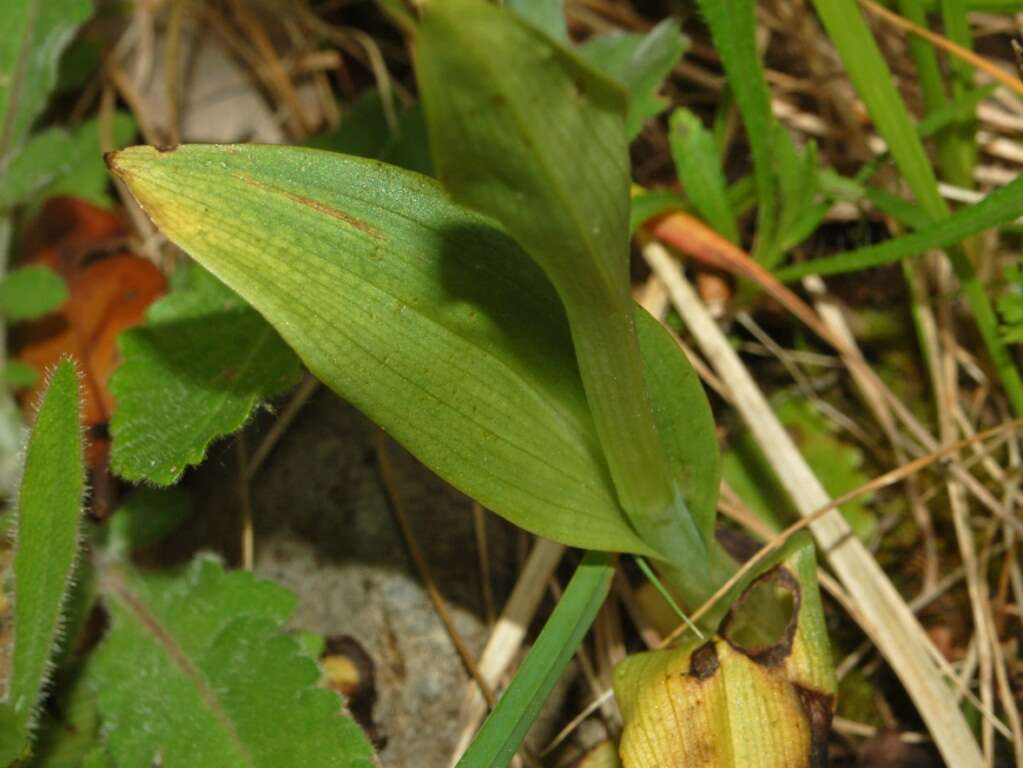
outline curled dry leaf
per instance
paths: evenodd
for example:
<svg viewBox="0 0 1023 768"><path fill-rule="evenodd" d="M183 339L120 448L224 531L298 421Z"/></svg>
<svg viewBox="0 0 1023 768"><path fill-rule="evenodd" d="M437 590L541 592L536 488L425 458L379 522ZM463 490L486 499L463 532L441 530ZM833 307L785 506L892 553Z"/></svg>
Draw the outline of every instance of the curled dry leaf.
<svg viewBox="0 0 1023 768"><path fill-rule="evenodd" d="M619 748L624 768L650 768L675 764L692 768L734 768L753 764L765 768L800 766L811 768L827 765L828 730L833 712L835 684L816 582L812 547L806 546L752 584L727 615L718 637L699 640L693 637L678 647L631 656L616 667L614 686L625 726ZM779 605L789 604L787 621L779 626Z"/></svg>
<svg viewBox="0 0 1023 768"><path fill-rule="evenodd" d="M117 215L76 198L59 197L48 200L27 232L24 245L25 263L49 267L65 280L71 297L58 311L34 321L16 326L14 345L16 358L36 370L38 385L18 393L23 410L32 407L44 379L42 373L67 354L78 360L83 374L84 419L89 439L87 462L93 469L104 463L109 449L105 428L115 404L106 383L118 363L117 336L122 330L140 323L149 304L167 291L165 275L150 262L126 251L129 230Z"/></svg>

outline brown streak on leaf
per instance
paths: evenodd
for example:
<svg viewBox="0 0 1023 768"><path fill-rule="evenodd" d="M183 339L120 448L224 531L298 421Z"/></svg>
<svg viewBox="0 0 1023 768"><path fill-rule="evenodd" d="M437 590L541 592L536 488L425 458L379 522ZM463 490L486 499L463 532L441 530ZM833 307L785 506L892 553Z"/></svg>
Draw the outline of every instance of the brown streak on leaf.
<svg viewBox="0 0 1023 768"><path fill-rule="evenodd" d="M828 764L828 736L832 720L835 703L835 696L795 683L793 687L797 695L800 705L806 716L810 729L810 748L809 765L813 768L825 768Z"/></svg>
<svg viewBox="0 0 1023 768"><path fill-rule="evenodd" d="M237 173L236 177L244 183L259 189L280 195L292 201L338 220L361 231L370 236L380 240L384 240L384 232L345 212L312 199L256 180L249 176Z"/></svg>

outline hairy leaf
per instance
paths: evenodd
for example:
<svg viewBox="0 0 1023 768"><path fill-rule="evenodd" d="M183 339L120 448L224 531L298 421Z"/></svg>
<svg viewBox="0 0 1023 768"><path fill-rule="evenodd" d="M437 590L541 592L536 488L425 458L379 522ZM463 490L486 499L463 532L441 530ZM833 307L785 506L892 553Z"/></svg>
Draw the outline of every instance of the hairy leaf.
<svg viewBox="0 0 1023 768"><path fill-rule="evenodd" d="M41 403L27 447L24 472L18 499L14 563L14 642L4 696L0 704L0 763L7 764L27 748L27 736L35 721L37 706L60 632L62 605L67 594L78 547L78 528L84 489L84 477L78 382L74 365L66 360L56 367Z"/></svg>
<svg viewBox="0 0 1023 768"><path fill-rule="evenodd" d="M192 146L165 153L137 147L117 154L110 162L158 226L173 240L234 288L275 325L315 375L377 422L435 472L500 515L532 531L579 547L652 553L633 532L617 504L586 405L562 308L545 276L495 224L452 204L438 185L425 178L369 161L304 149L259 146L215 147ZM661 433L668 439L676 470L687 474L690 505L702 521L713 520L717 464L712 418L698 381L670 335L645 312L635 311Z"/></svg>
<svg viewBox="0 0 1023 768"><path fill-rule="evenodd" d="M27 266L14 271L0 278L0 314L10 321L27 320L40 317L58 308L67 300L69 295L67 287L63 279L49 268L41 266Z"/></svg>
<svg viewBox="0 0 1023 768"><path fill-rule="evenodd" d="M281 629L295 608L295 598L282 588L243 572L225 574L215 560L200 558L178 574L145 574L114 565L103 576L104 593L111 616L110 629L89 665L89 682L97 697L108 748L118 768L147 768L157 762L165 768L213 766L373 768L371 747L355 723L341 714L341 702L334 692L315 686L320 675L315 663L301 653L298 643Z"/></svg>
<svg viewBox="0 0 1023 768"><path fill-rule="evenodd" d="M93 12L90 0L13 0L3 5L3 33L0 37L0 172L6 155L23 144L33 122L46 104L46 100L56 81L60 54L79 26Z"/></svg>
<svg viewBox="0 0 1023 768"><path fill-rule="evenodd" d="M124 362L111 377L110 389L118 403L110 424L112 438L111 467L118 474L131 481L146 480L163 486L176 482L189 464L200 464L211 441L240 429L259 402L286 390L297 381L299 362L274 329L236 294L199 267L193 270L189 283L150 306L145 325L124 331L118 341Z"/></svg>

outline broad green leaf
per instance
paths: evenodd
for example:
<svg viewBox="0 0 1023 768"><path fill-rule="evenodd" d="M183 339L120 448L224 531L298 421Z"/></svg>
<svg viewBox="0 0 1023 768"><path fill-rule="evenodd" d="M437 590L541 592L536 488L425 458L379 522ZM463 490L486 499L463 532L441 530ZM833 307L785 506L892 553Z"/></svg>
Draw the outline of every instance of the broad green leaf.
<svg viewBox="0 0 1023 768"><path fill-rule="evenodd" d="M116 154L111 165L163 232L238 292L272 322L313 373L374 420L440 476L510 521L553 539L586 548L654 554L633 532L618 505L587 408L563 310L549 282L514 242L486 219L453 205L438 185L420 176L369 161L306 149L252 146L188 147L164 153L140 146ZM668 333L645 312L635 310L659 425L678 469L690 479L688 500L698 516L712 519L717 465L713 421L698 381Z"/></svg>
<svg viewBox="0 0 1023 768"><path fill-rule="evenodd" d="M607 596L615 572L612 557L599 553L588 553L574 574L553 612L517 673L468 749L457 764L457 768L502 768L508 765L557 681L579 646Z"/></svg>
<svg viewBox="0 0 1023 768"><path fill-rule="evenodd" d="M34 319L42 316L60 307L68 298L68 290L64 280L49 268L40 266L28 266L16 270L0 278L0 315L10 321Z"/></svg>
<svg viewBox="0 0 1023 768"><path fill-rule="evenodd" d="M702 538L685 506L676 478L672 477L653 419L636 332L628 276L629 158L624 128L625 94L616 84L518 17L480 0L447 0L426 5L416 39L416 69L438 177L456 200L497 220L549 276L565 307L587 403L621 506L638 535L665 560L686 565L703 574L714 541Z"/></svg>
<svg viewBox="0 0 1023 768"><path fill-rule="evenodd" d="M230 289L197 267L190 285L171 293L149 307L145 324L123 332L118 340L123 362L110 379L110 389L118 403L110 424L112 439L111 468L124 479L168 485L177 481L188 465L200 464L211 441L240 429L259 402L285 391L297 381L299 363L275 330Z"/></svg>
<svg viewBox="0 0 1023 768"><path fill-rule="evenodd" d="M419 104L403 107L397 115L396 133L389 126L382 99L378 91L370 90L363 93L343 118L339 126L331 132L315 136L306 142L306 146L380 160L414 171L428 175L432 174L432 164L423 113Z"/></svg>
<svg viewBox="0 0 1023 768"><path fill-rule="evenodd" d="M615 31L592 39L577 48L579 55L625 87L629 97L628 112L626 118L626 136L633 139L649 120L662 112L669 102L658 95L660 85L682 57L688 41L680 31L677 19L667 18L645 34Z"/></svg>
<svg viewBox="0 0 1023 768"><path fill-rule="evenodd" d="M671 115L669 139L676 170L687 196L704 221L712 228L735 244L739 243L738 223L727 196L727 184L715 147L714 138L696 115L684 108L679 108Z"/></svg>
<svg viewBox="0 0 1023 768"><path fill-rule="evenodd" d="M3 33L0 37L0 173L8 153L20 147L26 138L34 121L45 106L47 98L56 81L59 56L80 25L88 18L92 11L90 0L7 0L3 6Z"/></svg>
<svg viewBox="0 0 1023 768"><path fill-rule="evenodd" d="M250 572L225 573L215 561L200 557L180 573L140 573L123 566L110 566L101 579L112 625L90 663L87 678L97 697L107 747L118 768L147 768L157 763L166 768L213 766L372 768L374 762L370 746L356 724L341 713L341 702L334 692L316 686L320 674L314 661L302 655L297 642L281 630L297 604L294 596L275 584L257 580Z"/></svg>
<svg viewBox="0 0 1023 768"><path fill-rule="evenodd" d="M949 247L971 236L992 228L1007 225L1023 215L1023 178L1018 178L1005 186L994 190L978 203L960 209L950 216L936 222L924 229L878 244L831 256L815 259L790 266L776 272L777 279L788 282L809 274L830 275L860 270L918 256L931 250Z"/></svg>
<svg viewBox="0 0 1023 768"><path fill-rule="evenodd" d="M65 360L54 370L40 406L27 446L24 470L18 500L15 539L13 595L14 611L14 636L10 670L0 707L0 764L7 764L27 749L27 736L34 723L51 655L55 651L61 627L61 614L78 549L78 527L84 490L84 475L78 382L74 364Z"/></svg>

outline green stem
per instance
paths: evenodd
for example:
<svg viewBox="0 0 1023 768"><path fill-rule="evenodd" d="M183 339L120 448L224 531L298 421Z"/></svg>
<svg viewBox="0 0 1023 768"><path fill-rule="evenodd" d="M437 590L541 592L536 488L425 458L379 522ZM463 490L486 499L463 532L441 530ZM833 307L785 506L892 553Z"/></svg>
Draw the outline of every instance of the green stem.
<svg viewBox="0 0 1023 768"><path fill-rule="evenodd" d="M560 286L566 307L584 387L597 430L621 504L638 534L667 560L693 571L705 571L709 562L708 547L687 508L655 427L636 330L632 301L628 294L605 301L594 301L592 289L579 296L572 287ZM610 312L608 306L619 307Z"/></svg>

